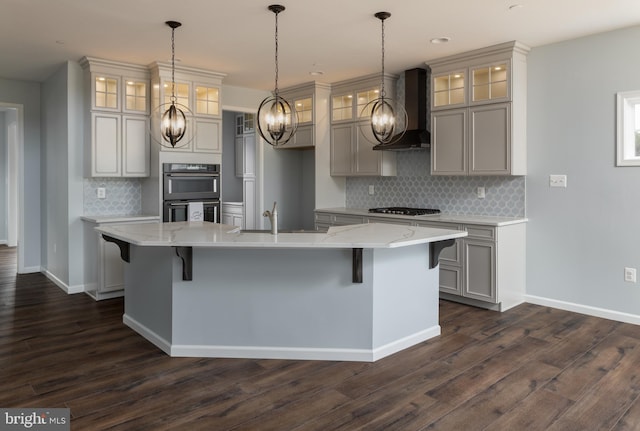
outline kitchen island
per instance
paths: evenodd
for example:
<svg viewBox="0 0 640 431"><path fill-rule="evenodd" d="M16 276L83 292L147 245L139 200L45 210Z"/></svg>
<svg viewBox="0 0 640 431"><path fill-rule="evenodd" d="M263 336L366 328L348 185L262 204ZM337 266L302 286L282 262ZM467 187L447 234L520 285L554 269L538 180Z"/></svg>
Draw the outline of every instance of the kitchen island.
<svg viewBox="0 0 640 431"><path fill-rule="evenodd" d="M442 248L467 235L464 231L382 224L368 224L334 227L325 233L308 232L279 234L243 232L234 226L204 222L158 223L97 227L104 238L119 245L125 269L124 323L171 356L304 359L374 361L441 334L438 319L438 256Z"/></svg>

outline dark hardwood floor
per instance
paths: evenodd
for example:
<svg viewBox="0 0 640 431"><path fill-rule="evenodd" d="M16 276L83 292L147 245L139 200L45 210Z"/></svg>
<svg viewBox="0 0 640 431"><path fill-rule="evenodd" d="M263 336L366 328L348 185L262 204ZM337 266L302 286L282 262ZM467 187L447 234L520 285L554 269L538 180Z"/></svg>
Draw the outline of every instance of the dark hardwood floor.
<svg viewBox="0 0 640 431"><path fill-rule="evenodd" d="M524 304L502 314L448 302L441 301L441 336L374 363L224 359L170 358L122 324L123 301L119 299L96 302L84 294L67 295L40 274L16 275L15 250L0 245L0 407L70 407L73 430L332 430L596 430L640 430L640 327L529 304Z"/></svg>

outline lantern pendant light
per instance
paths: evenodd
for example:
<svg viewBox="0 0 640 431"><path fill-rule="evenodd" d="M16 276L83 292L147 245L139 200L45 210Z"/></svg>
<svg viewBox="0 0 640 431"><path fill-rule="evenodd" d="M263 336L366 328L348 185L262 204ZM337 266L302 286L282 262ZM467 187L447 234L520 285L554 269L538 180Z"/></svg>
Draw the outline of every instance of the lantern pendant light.
<svg viewBox="0 0 640 431"><path fill-rule="evenodd" d="M382 65L380 90L378 98L368 103L363 109L363 113L370 113L370 121L368 125L373 135L375 142L370 139L373 143L379 144L382 146L391 144L398 141L404 135L407 125L407 113L403 106L399 105L394 109L392 99L386 97L385 88L385 26L385 20L392 15L388 12L379 12L373 15L381 21L382 29L382 50L381 61ZM364 134L365 137L370 136L369 132Z"/></svg>
<svg viewBox="0 0 640 431"><path fill-rule="evenodd" d="M281 5L271 5L267 8L275 14L275 88L272 95L264 99L260 104L257 115L258 119L258 130L262 138L269 144L275 147L283 145L290 141L296 131L298 124L298 117L294 107L279 95L278 82L279 69L278 68L278 14L286 9Z"/></svg>
<svg viewBox="0 0 640 431"><path fill-rule="evenodd" d="M175 29L183 25L179 22L175 21L167 21L166 24L172 29L171 38L171 48L172 52L171 63L172 80L171 85L171 104L162 116L161 123L161 133L163 140L175 148L176 144L184 137L186 130L186 117L183 111L176 106L175 85L175 41L174 37Z"/></svg>

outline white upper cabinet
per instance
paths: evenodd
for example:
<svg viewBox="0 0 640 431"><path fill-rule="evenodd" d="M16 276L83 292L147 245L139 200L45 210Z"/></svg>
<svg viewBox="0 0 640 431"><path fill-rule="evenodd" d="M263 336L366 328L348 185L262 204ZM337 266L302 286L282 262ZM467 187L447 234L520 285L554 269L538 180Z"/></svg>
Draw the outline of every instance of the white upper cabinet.
<svg viewBox="0 0 640 431"><path fill-rule="evenodd" d="M88 150L85 157L86 175L94 177L145 177L149 175L149 150L150 146L149 131L149 73L146 67L86 57L80 63L85 72L85 85L89 109L85 112L85 146Z"/></svg>
<svg viewBox="0 0 640 431"><path fill-rule="evenodd" d="M151 67L152 102L151 129L155 141L162 142L161 150L166 151L222 154L222 80L225 75L220 73L182 66L175 66L175 82L172 81L172 74L171 65L166 63L154 63ZM173 93L178 108L182 109L187 117L187 132L174 148L167 147L160 134L160 118L170 103Z"/></svg>
<svg viewBox="0 0 640 431"><path fill-rule="evenodd" d="M431 174L436 175L526 175L526 58L529 48L517 42L510 42L428 62L432 70L431 95L432 152L431 163Z"/></svg>

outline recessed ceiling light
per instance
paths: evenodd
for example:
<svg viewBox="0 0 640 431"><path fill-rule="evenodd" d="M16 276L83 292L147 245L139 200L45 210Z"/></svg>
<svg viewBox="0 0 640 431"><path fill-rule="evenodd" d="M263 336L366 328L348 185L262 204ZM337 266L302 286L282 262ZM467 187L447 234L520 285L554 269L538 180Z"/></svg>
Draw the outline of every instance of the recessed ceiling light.
<svg viewBox="0 0 640 431"><path fill-rule="evenodd" d="M508 7L509 11L519 9L525 7L521 4L513 4Z"/></svg>
<svg viewBox="0 0 640 431"><path fill-rule="evenodd" d="M64 45L65 43L65 41L63 40L56 40L55 43L60 45Z"/></svg>
<svg viewBox="0 0 640 431"><path fill-rule="evenodd" d="M438 37L430 40L431 43L434 44L438 44L447 43L452 40L451 39L450 37Z"/></svg>
<svg viewBox="0 0 640 431"><path fill-rule="evenodd" d="M312 71L308 73L312 76L320 76L324 74L324 73L325 72L317 70L319 71Z"/></svg>

